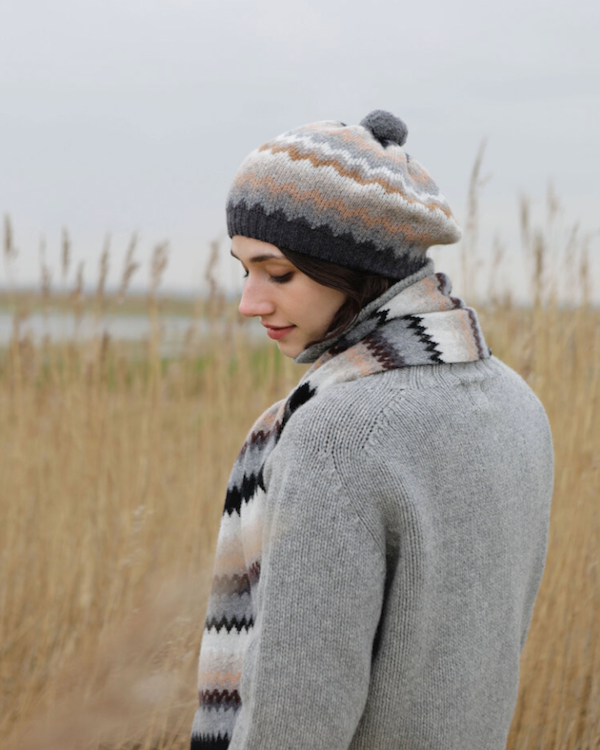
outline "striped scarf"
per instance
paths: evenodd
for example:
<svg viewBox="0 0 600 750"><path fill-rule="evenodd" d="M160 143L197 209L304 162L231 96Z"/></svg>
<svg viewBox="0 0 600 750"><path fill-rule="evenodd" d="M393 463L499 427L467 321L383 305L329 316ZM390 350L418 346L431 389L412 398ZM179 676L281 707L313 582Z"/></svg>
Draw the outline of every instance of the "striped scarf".
<svg viewBox="0 0 600 750"><path fill-rule="evenodd" d="M493 355L484 339L475 310L465 306L461 299L450 296L451 282L446 274L438 272L427 275L392 296L385 294L386 301L341 336L316 359L290 394L267 409L252 426L236 460L229 480L217 544L212 583L199 657L198 674L199 705L194 718L191 741L192 750L223 750L228 747L241 704L239 688L246 645L254 630L253 592L260 578L262 541L262 512L266 489L263 478L263 467L293 413L319 392L336 384L400 367L474 361Z"/></svg>

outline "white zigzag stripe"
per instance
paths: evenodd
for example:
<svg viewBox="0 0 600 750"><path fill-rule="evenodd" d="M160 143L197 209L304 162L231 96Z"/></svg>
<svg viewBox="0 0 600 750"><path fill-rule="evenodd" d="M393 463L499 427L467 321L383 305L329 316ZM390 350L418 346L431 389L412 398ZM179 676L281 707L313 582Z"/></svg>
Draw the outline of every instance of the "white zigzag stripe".
<svg viewBox="0 0 600 750"><path fill-rule="evenodd" d="M319 190L325 189L325 185L328 181L332 189L339 188L340 181L345 181L344 190L355 194L358 201L375 196L382 199L383 209L382 214L397 210L399 203L409 213L421 217L428 217L437 216L439 220L449 225L454 224L437 205L432 210L421 203L418 195L412 191L413 196L417 199L416 203L406 202L400 193L389 196L379 184L361 185L351 178L342 177L332 166L319 167ZM290 156L285 152L274 153L270 152L254 152L245 159L245 168L252 168L257 175L268 174L276 181L282 184L287 181L288 168L292 165L295 173L307 179L307 185L311 185L315 176L315 168L308 160L300 162L292 160ZM261 197L257 190L255 199L245 197L245 201L251 205L261 202ZM282 170L282 181L278 180L278 168ZM444 201L441 205L447 207Z"/></svg>
<svg viewBox="0 0 600 750"><path fill-rule="evenodd" d="M442 352L442 358L445 363L461 362L469 359L472 353L472 349L470 345L471 336L468 341L461 329L457 328L456 321L449 323L446 312L431 312L424 315L423 324L426 330L425 332L432 337ZM468 310L453 310L455 317L465 316L464 326L471 327Z"/></svg>
<svg viewBox="0 0 600 750"><path fill-rule="evenodd" d="M213 669L215 662L224 670L230 668L237 669L242 662L245 648L250 634L254 626L250 626L249 630L243 627L239 632L234 626L229 632L223 627L217 632L216 628L206 629L203 634L199 661L198 674L199 685L203 680L205 672Z"/></svg>
<svg viewBox="0 0 600 750"><path fill-rule="evenodd" d="M412 285L403 290L402 294L392 298L389 304L381 309L382 312L387 312L387 320L402 317L406 315L417 315L437 311L437 303L436 298L428 295L423 295L422 291L417 289Z"/></svg>
<svg viewBox="0 0 600 750"><path fill-rule="evenodd" d="M359 166L364 175L370 177L384 177L393 185L400 185L406 193L420 199L425 196L441 205L448 206L445 197L440 193L433 195L425 189L419 192L412 182L407 182L409 172L406 177L400 172L392 170L386 166L371 167L360 157L353 156L349 150L342 148L335 148L330 144L317 141L313 139L312 134L295 134L275 139L278 143L291 144L300 144L309 145L312 151L318 151L321 155L339 158L345 165L355 167ZM428 171L412 156L410 160L420 167L424 172Z"/></svg>

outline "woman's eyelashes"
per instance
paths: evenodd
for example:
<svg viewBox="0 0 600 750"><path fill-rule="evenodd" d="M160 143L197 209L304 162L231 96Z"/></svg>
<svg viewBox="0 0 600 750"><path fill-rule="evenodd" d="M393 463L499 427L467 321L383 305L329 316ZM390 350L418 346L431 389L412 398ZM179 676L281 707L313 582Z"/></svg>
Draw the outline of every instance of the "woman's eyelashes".
<svg viewBox="0 0 600 750"><path fill-rule="evenodd" d="M294 273L290 272L289 273L279 276L270 276L270 280L276 283L284 283L290 280L293 274Z"/></svg>
<svg viewBox="0 0 600 750"><path fill-rule="evenodd" d="M272 276L274 275L269 276L269 280L275 283L285 283L291 279L293 272L288 273L280 276ZM249 276L249 272L246 270L242 277L245 279Z"/></svg>

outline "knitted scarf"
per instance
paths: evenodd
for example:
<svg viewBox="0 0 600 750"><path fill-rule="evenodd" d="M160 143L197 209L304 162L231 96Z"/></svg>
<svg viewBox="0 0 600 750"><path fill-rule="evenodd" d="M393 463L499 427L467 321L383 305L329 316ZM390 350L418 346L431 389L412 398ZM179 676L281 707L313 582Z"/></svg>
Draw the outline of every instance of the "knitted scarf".
<svg viewBox="0 0 600 750"><path fill-rule="evenodd" d="M461 299L450 296L451 282L446 274L440 272L427 275L394 293L381 295L386 300L379 306L370 304L370 313L340 337L316 359L289 395L266 410L253 425L241 448L230 475L217 543L212 582L199 658L198 673L199 704L192 724L191 750L221 750L228 747L241 704L239 688L246 644L254 629L252 602L253 592L260 578L262 539L262 510L266 489L262 468L294 412L318 393L336 384L400 367L475 361L493 355L484 339L475 310L465 306Z"/></svg>

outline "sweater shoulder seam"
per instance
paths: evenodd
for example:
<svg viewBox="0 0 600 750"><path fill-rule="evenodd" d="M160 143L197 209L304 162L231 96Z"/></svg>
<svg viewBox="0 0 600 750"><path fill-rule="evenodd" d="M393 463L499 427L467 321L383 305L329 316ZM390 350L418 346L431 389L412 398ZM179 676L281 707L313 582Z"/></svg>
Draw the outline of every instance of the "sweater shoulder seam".
<svg viewBox="0 0 600 750"><path fill-rule="evenodd" d="M354 493L354 487L345 479L340 466L340 456L333 450L332 455L335 474L340 484L344 489L352 506L354 511L380 551L385 557L387 553L385 546L385 533L382 540L377 538L376 532L365 518L360 505L356 500ZM401 389L384 407L380 408L374 418L366 438L362 447L371 460L377 460L377 453L374 449L372 443L377 433L381 431L381 426L391 402L396 403L404 400L406 396L405 389Z"/></svg>

